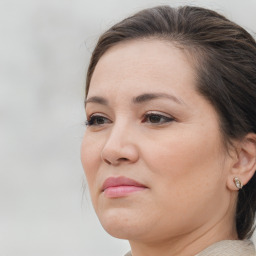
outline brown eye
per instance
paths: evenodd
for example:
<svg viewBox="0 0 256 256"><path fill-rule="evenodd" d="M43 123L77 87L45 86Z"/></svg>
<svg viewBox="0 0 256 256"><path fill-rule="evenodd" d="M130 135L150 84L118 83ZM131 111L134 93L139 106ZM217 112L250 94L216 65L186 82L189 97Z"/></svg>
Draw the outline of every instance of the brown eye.
<svg viewBox="0 0 256 256"><path fill-rule="evenodd" d="M151 113L147 114L146 114L143 120L143 122L147 123L158 124L162 124L170 122L174 120L174 118L159 114Z"/></svg>
<svg viewBox="0 0 256 256"><path fill-rule="evenodd" d="M152 115L148 117L148 120L152 123L157 123L161 122L161 118L163 118L159 115Z"/></svg>
<svg viewBox="0 0 256 256"><path fill-rule="evenodd" d="M86 121L86 125L88 126L92 126L103 125L109 123L111 123L111 121L107 118L103 116L98 115L94 115L90 117L88 121Z"/></svg>

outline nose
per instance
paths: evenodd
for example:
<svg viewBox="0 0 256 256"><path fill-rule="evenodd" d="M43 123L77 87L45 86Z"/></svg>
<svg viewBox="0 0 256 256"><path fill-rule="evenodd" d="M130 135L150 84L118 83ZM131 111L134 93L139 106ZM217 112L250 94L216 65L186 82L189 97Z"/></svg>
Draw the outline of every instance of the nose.
<svg viewBox="0 0 256 256"><path fill-rule="evenodd" d="M135 138L134 134L131 129L124 125L120 125L118 126L113 126L113 127L108 135L106 142L102 150L101 155L102 160L109 165L117 166L121 164L125 164L134 163L139 160L139 152Z"/></svg>

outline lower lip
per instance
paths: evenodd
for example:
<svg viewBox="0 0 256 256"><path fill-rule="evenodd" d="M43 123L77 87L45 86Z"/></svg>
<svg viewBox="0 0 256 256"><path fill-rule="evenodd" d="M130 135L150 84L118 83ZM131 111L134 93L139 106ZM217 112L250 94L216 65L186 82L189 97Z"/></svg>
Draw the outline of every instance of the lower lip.
<svg viewBox="0 0 256 256"><path fill-rule="evenodd" d="M146 189L146 187L127 186L117 186L115 187L108 187L108 188L104 190L104 194L106 197L113 198L123 197L135 192L141 191Z"/></svg>

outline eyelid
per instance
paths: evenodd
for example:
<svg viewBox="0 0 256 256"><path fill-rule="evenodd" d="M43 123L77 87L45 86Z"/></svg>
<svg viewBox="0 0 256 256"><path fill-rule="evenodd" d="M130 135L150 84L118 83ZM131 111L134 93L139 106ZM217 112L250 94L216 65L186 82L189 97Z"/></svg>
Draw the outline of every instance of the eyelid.
<svg viewBox="0 0 256 256"><path fill-rule="evenodd" d="M98 116L103 117L109 119L110 119L107 115L100 112L94 112L94 113L87 115L86 113L86 118L87 120L91 119L91 118L96 116L97 118Z"/></svg>
<svg viewBox="0 0 256 256"><path fill-rule="evenodd" d="M158 111L149 111L147 112L143 115L148 115L153 114L161 116L168 118L176 119L173 117L173 116L164 112Z"/></svg>

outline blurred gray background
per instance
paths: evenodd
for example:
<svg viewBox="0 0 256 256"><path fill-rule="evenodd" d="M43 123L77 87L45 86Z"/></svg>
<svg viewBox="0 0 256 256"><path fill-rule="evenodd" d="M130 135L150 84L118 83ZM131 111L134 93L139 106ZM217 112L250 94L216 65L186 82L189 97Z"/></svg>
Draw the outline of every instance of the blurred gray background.
<svg viewBox="0 0 256 256"><path fill-rule="evenodd" d="M173 6L188 4L198 5L216 10L245 27L249 32L256 31L256 0L176 1L126 0L93 0L0 0L0 158L0 256L119 256L123 255L129 248L128 243L111 237L103 231L94 213L89 197L80 160L80 144L83 136L85 119L83 105L85 74L91 52L100 33L113 24L126 16L144 8L161 4L169 4Z"/></svg>

